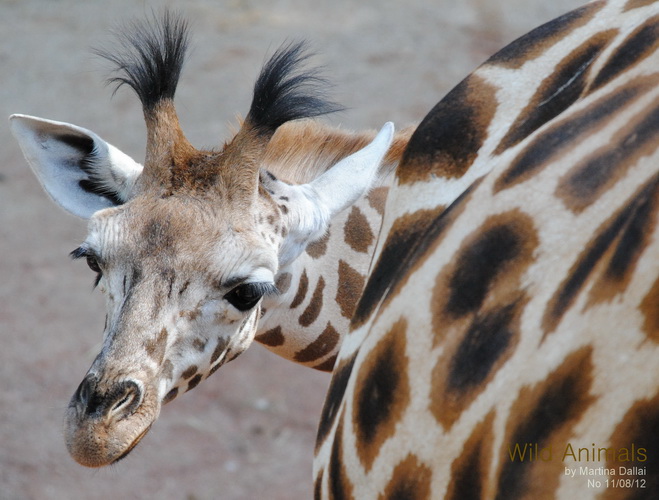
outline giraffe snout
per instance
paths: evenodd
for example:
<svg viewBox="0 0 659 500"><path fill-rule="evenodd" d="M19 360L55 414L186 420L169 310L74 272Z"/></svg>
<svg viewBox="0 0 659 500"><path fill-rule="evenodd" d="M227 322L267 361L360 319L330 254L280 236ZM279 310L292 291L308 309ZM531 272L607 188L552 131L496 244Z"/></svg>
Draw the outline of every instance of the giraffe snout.
<svg viewBox="0 0 659 500"><path fill-rule="evenodd" d="M66 426L65 439L70 453L77 462L88 467L99 467L113 463L125 457L140 441L147 433L158 414L159 407L152 394L150 397L141 382L129 379L119 380L108 380L95 373L90 373L82 381L73 396L66 415Z"/></svg>
<svg viewBox="0 0 659 500"><path fill-rule="evenodd" d="M88 418L120 419L131 415L139 406L142 400L142 391L140 385L134 381L130 380L121 381L108 386L100 384L96 374L90 374L82 381L73 398L79 414Z"/></svg>

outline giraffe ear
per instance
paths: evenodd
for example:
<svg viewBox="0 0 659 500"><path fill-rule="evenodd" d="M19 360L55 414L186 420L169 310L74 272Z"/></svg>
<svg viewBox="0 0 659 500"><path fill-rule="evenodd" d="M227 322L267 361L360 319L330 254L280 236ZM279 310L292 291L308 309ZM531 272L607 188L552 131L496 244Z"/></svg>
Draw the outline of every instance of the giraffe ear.
<svg viewBox="0 0 659 500"><path fill-rule="evenodd" d="M71 213L83 218L88 218L98 210L124 203L131 195L136 180L142 172L142 166L89 130L70 124L17 114L10 117L10 127L28 163L45 190L56 203Z"/></svg>
<svg viewBox="0 0 659 500"><path fill-rule="evenodd" d="M290 185L278 180L271 175L262 172L261 181L266 189L285 206L285 222L288 232L280 253L280 266L284 266L299 256L306 246L324 235L332 218L339 213L352 205L371 188L380 165L392 143L395 128L390 122L385 124L373 141L362 149L345 158L310 183L301 185Z"/></svg>
<svg viewBox="0 0 659 500"><path fill-rule="evenodd" d="M369 145L340 161L308 185L309 196L321 209L326 210L330 219L353 204L370 189L375 178L380 165L391 145L394 134L394 124L388 121Z"/></svg>

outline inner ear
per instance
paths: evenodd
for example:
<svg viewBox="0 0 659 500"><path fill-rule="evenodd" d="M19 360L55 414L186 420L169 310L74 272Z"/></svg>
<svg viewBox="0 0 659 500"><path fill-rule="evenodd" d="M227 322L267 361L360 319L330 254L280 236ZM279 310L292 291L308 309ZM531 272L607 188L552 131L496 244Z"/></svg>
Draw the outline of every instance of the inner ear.
<svg viewBox="0 0 659 500"><path fill-rule="evenodd" d="M111 205L118 205L123 204L126 200L121 197L116 185L112 185L103 177L103 171L106 167L103 163L102 155L95 148L95 142L93 138L87 135L79 135L71 133L55 136L54 139L71 148L75 164L76 158L79 163L79 168L86 174L87 178L81 178L78 182L79 187L86 192L101 197L106 198Z"/></svg>
<svg viewBox="0 0 659 500"><path fill-rule="evenodd" d="M71 213L87 219L96 211L123 203L130 198L136 181L142 171L142 166L91 131L71 124L22 115L13 115L10 119L11 129L19 144L27 161L45 190L55 202Z"/></svg>

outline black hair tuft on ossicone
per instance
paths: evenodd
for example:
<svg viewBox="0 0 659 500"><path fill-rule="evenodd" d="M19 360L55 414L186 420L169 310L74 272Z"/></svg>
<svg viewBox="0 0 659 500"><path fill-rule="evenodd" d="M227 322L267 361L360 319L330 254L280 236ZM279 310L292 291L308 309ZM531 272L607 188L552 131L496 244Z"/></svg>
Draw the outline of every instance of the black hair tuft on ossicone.
<svg viewBox="0 0 659 500"><path fill-rule="evenodd" d="M296 42L284 45L277 50L264 66L255 84L252 103L246 120L259 131L268 134L272 133L281 125L292 120L315 117L343 110L344 108L327 98L328 81L321 76L318 69L300 71L299 67L311 56L306 52L304 42Z"/></svg>
<svg viewBox="0 0 659 500"><path fill-rule="evenodd" d="M132 22L118 32L116 50L100 49L93 50L96 54L112 62L116 67L117 76L110 78L108 82L116 85L115 91L124 84L132 88L140 99L145 112L152 111L161 100L173 99L184 62L186 51L189 44L188 22L180 15L167 10L160 16L153 15L151 20Z"/></svg>

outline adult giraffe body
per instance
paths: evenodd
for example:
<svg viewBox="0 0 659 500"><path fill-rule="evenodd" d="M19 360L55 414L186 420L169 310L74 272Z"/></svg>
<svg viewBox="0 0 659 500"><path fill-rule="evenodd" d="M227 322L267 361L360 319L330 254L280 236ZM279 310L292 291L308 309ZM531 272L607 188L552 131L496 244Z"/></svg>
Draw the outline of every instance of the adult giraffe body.
<svg viewBox="0 0 659 500"><path fill-rule="evenodd" d="M659 103L659 2L615 0L593 2L533 31L502 50L450 92L421 123L409 141L387 201L381 236L367 283L340 353L320 424L315 467L317 498L544 498L654 498L659 490Z"/></svg>

